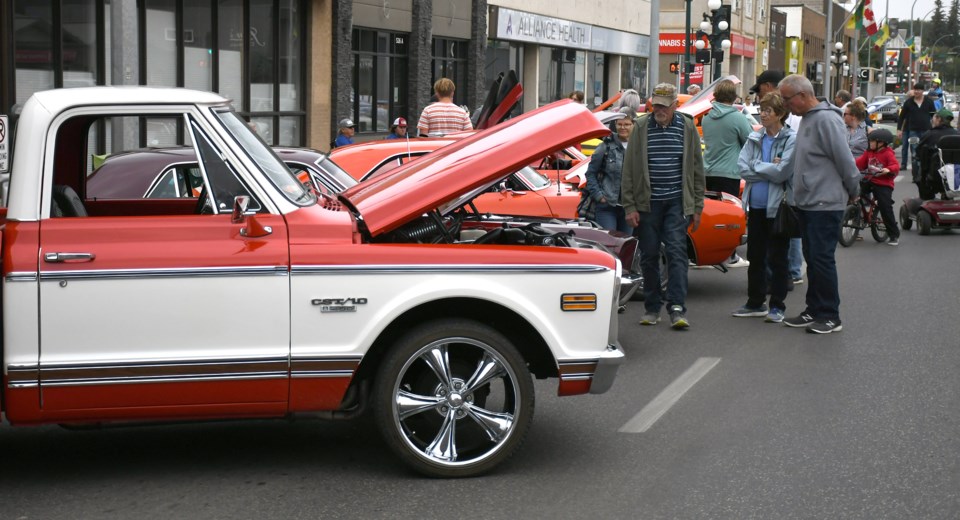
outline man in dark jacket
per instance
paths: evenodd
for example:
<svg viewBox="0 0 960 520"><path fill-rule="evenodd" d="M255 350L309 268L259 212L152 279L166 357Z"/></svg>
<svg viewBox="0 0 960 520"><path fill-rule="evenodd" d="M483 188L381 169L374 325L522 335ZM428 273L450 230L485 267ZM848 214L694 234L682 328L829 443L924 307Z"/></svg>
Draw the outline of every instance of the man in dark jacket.
<svg viewBox="0 0 960 520"><path fill-rule="evenodd" d="M920 198L924 200L932 200L941 189L942 183L938 171L940 164L935 159L938 149L938 143L943 136L960 134L958 130L952 127L953 114L949 109L941 108L933 117L933 128L925 133L921 138L917 146L917 153L919 157L920 165L918 184Z"/></svg>
<svg viewBox="0 0 960 520"><path fill-rule="evenodd" d="M913 182L918 182L920 175L920 167L919 160L916 154L916 145L908 145L910 137L920 137L927 131L931 129L931 118L935 110L933 101L926 97L923 84L917 82L911 92L911 97L904 102L898 119L897 130L897 137L901 139L902 145L901 171L907 168L908 150L913 159L911 167L913 176Z"/></svg>

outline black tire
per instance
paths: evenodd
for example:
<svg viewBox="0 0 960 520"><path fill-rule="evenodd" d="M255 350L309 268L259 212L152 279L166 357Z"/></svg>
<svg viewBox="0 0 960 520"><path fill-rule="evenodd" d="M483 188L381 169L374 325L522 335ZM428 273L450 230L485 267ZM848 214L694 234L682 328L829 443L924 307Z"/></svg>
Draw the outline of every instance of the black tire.
<svg viewBox="0 0 960 520"><path fill-rule="evenodd" d="M910 216L909 211L905 204L900 207L900 225L903 230L909 230L912 228L913 222Z"/></svg>
<svg viewBox="0 0 960 520"><path fill-rule="evenodd" d="M839 240L840 244L845 247L849 247L854 244L861 228L861 211L855 203L854 205L848 205L844 213Z"/></svg>
<svg viewBox="0 0 960 520"><path fill-rule="evenodd" d="M380 366L374 388L373 401L375 418L387 444L411 468L427 476L448 478L473 477L489 471L510 457L520 446L530 426L534 410L534 389L531 376L521 355L506 337L488 326L466 319L443 319L419 326L409 331L397 341Z"/></svg>
<svg viewBox="0 0 960 520"><path fill-rule="evenodd" d="M932 216L924 210L920 210L917 214L917 221L918 233L921 235L929 235L932 228L933 224Z"/></svg>
<svg viewBox="0 0 960 520"><path fill-rule="evenodd" d="M886 225L880 216L878 214L871 225L870 224L871 234L876 242L886 242L889 237L889 233L887 229Z"/></svg>

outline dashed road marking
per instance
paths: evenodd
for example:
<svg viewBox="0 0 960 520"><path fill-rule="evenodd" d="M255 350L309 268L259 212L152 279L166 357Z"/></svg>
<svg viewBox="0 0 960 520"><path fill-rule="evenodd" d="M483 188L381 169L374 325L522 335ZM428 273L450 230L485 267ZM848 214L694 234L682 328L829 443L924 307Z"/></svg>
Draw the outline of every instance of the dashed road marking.
<svg viewBox="0 0 960 520"><path fill-rule="evenodd" d="M624 433L643 433L649 429L691 388L705 375L720 362L721 358L706 358L699 359L622 427L618 431Z"/></svg>

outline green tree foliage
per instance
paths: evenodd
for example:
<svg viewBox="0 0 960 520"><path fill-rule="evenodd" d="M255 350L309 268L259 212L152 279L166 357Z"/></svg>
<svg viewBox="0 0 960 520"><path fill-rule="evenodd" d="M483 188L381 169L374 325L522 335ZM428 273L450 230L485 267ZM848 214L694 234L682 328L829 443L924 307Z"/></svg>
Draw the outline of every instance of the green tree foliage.
<svg viewBox="0 0 960 520"><path fill-rule="evenodd" d="M949 9L947 16L944 34L949 34L944 45L948 47L952 47L960 44L960 37L957 36L960 34L960 4L959 6L960 0L953 0Z"/></svg>

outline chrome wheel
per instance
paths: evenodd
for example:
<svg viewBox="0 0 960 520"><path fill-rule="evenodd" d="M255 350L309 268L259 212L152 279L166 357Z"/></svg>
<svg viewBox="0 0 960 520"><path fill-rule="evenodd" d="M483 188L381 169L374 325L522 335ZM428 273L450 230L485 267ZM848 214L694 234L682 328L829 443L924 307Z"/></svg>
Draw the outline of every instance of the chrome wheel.
<svg viewBox="0 0 960 520"><path fill-rule="evenodd" d="M430 476L449 477L473 476L487 471L507 458L520 443L530 423L533 411L533 386L523 360L506 338L491 328L472 322L460 320L444 320L412 331L402 339L382 366L375 393L377 417L388 443L414 469Z"/></svg>

